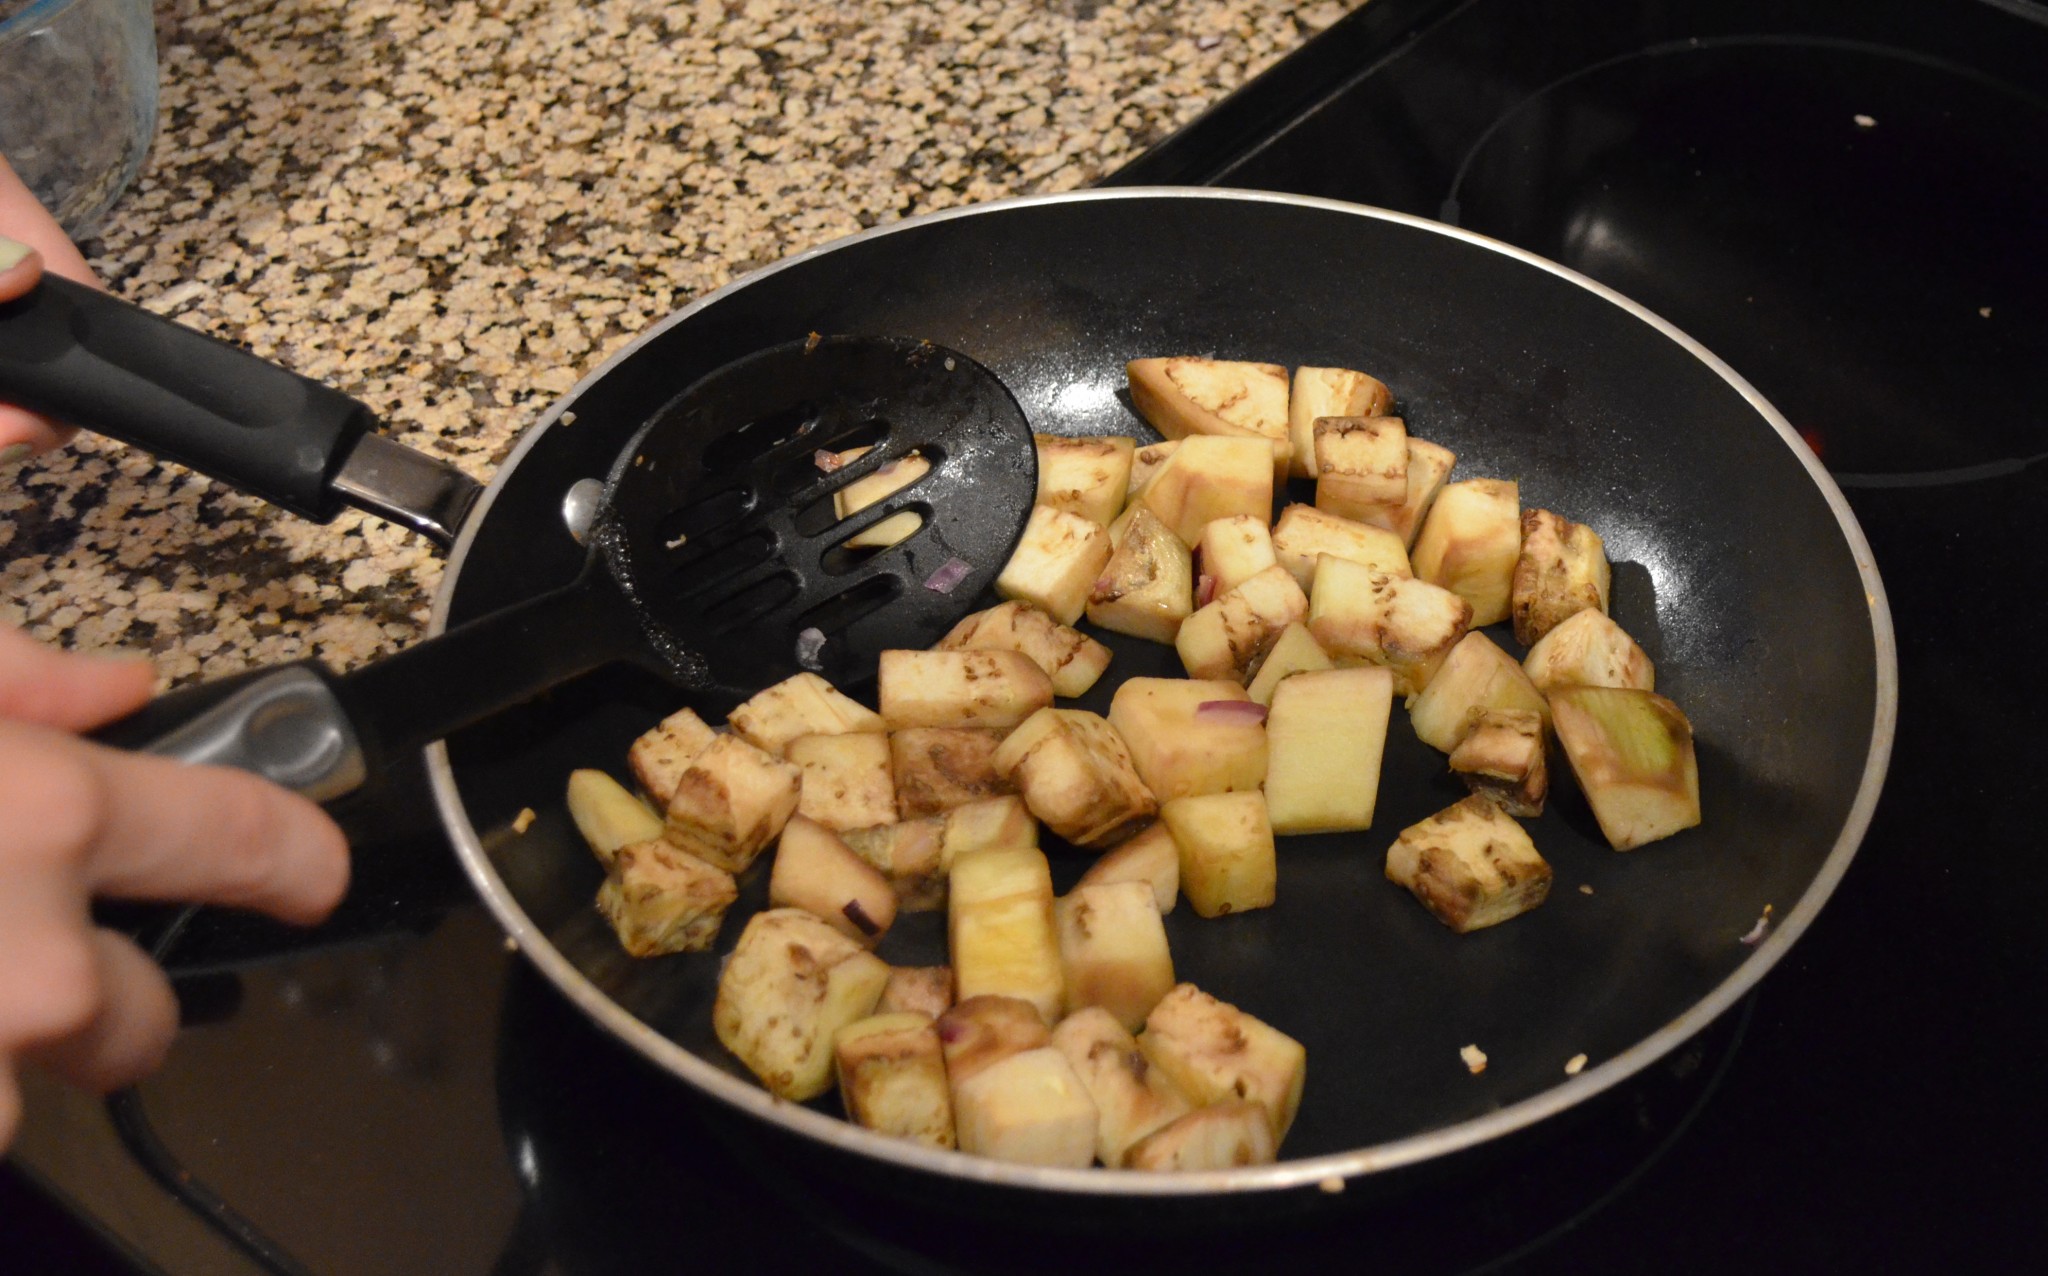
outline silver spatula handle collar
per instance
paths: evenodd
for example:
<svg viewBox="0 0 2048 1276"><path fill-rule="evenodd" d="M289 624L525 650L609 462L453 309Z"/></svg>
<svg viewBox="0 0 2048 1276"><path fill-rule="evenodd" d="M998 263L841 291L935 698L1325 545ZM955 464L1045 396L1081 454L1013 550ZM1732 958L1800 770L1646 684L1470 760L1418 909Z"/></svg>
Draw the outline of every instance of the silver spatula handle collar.
<svg viewBox="0 0 2048 1276"><path fill-rule="evenodd" d="M145 751L190 763L229 766L253 772L316 801L327 801L353 791L367 779L367 765L361 744L334 692L316 672L295 666L257 680L149 745Z"/></svg>

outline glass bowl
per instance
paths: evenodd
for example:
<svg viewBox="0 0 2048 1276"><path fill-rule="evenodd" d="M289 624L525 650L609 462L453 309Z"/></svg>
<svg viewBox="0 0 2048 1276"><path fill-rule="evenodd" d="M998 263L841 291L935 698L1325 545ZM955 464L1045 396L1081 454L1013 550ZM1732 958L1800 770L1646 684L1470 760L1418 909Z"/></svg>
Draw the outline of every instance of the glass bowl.
<svg viewBox="0 0 2048 1276"><path fill-rule="evenodd" d="M0 153L74 239L88 238L138 171L156 130L158 78L151 0L0 0Z"/></svg>

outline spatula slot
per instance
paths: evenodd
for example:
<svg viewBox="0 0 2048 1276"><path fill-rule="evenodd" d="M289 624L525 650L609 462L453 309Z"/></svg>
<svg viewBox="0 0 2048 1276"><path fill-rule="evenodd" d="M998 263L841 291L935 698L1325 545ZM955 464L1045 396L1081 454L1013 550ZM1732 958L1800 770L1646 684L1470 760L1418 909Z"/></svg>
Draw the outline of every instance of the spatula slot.
<svg viewBox="0 0 2048 1276"><path fill-rule="evenodd" d="M692 542L680 551L672 566L671 579L679 597L691 597L711 590L732 577L767 560L774 554L777 542L771 533L759 531L722 542L707 538Z"/></svg>
<svg viewBox="0 0 2048 1276"><path fill-rule="evenodd" d="M702 537L737 520L752 511L756 504L755 493L747 487L730 487L714 493L670 512L660 521L657 531L664 549L672 553L685 547L691 539Z"/></svg>
<svg viewBox="0 0 2048 1276"><path fill-rule="evenodd" d="M882 518L844 542L825 551L819 558L820 569L828 575L842 575L912 536L925 525L929 511L923 506L913 506Z"/></svg>
<svg viewBox="0 0 2048 1276"><path fill-rule="evenodd" d="M702 463L706 473L717 474L745 466L775 449L812 434L820 424L820 409L816 403L805 401L758 416L727 432L707 445L702 455Z"/></svg>
<svg viewBox="0 0 2048 1276"><path fill-rule="evenodd" d="M848 482L835 486L832 492L803 506L795 516L794 525L799 535L806 537L822 537L845 519L850 519L925 479L933 469L933 461L915 451L871 470Z"/></svg>
<svg viewBox="0 0 2048 1276"><path fill-rule="evenodd" d="M888 605L901 595L904 587L902 579L893 575L880 575L868 578L805 612L799 622L799 629L814 628L829 637L849 627L868 615Z"/></svg>
<svg viewBox="0 0 2048 1276"><path fill-rule="evenodd" d="M738 590L706 605L703 609L704 622L711 632L722 633L739 628L757 620L787 603L800 592L800 583L792 573L782 572L755 580Z"/></svg>
<svg viewBox="0 0 2048 1276"><path fill-rule="evenodd" d="M867 451L888 438L890 430L886 422L866 418L860 421L821 429L816 440L806 440L804 450L781 465L766 486L778 497L787 498L823 482L834 482L834 476L857 465ZM863 455L846 456L857 451Z"/></svg>

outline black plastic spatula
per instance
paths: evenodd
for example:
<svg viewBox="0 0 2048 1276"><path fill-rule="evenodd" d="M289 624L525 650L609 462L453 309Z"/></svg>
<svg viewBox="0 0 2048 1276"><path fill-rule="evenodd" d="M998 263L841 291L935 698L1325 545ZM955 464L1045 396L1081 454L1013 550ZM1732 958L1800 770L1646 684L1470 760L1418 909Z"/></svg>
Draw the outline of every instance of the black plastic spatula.
<svg viewBox="0 0 2048 1276"><path fill-rule="evenodd" d="M1036 498L1036 456L1027 419L1000 380L963 354L910 338L837 336L792 341L737 360L692 383L645 423L616 460L589 535L590 557L573 584L461 626L343 676L307 662L265 673L149 745L153 752L244 767L325 800L355 788L375 759L416 748L604 664L635 660L717 710L805 667L847 688L871 679L880 650L931 645L971 608L1005 564ZM122 302L49 280L35 294L0 308L0 397L191 462L215 477L318 518L340 508L329 489L367 438L368 410L352 399ZM841 519L832 495L892 464L898 477L923 465L910 483ZM848 544L885 522L901 540L882 548Z"/></svg>

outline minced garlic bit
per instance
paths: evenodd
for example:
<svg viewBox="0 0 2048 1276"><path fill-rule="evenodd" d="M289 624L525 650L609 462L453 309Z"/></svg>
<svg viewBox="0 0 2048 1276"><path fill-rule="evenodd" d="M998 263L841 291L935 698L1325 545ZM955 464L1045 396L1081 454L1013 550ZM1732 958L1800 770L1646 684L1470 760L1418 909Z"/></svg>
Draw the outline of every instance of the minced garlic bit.
<svg viewBox="0 0 2048 1276"><path fill-rule="evenodd" d="M1748 946L1754 946L1762 941L1769 929L1773 907L1767 903L1757 921L1748 933L1741 937L1740 942Z"/></svg>
<svg viewBox="0 0 2048 1276"><path fill-rule="evenodd" d="M1581 884L1578 888L1581 894L1590 895L1594 894L1594 888L1589 884Z"/></svg>
<svg viewBox="0 0 2048 1276"><path fill-rule="evenodd" d="M827 642L827 636L816 627L809 627L799 632L796 639L795 652L797 661L801 667L815 672L821 670L820 656Z"/></svg>
<svg viewBox="0 0 2048 1276"><path fill-rule="evenodd" d="M1567 1075L1576 1075L1581 1072L1588 1062L1588 1056L1584 1053L1578 1053L1565 1063L1564 1070Z"/></svg>
<svg viewBox="0 0 2048 1276"><path fill-rule="evenodd" d="M1487 1055L1475 1044L1468 1044L1460 1049L1460 1056L1471 1074L1476 1075L1483 1073L1487 1065Z"/></svg>
<svg viewBox="0 0 2048 1276"><path fill-rule="evenodd" d="M537 819L537 813L531 808L522 808L512 822L511 826L514 834L524 834Z"/></svg>
<svg viewBox="0 0 2048 1276"><path fill-rule="evenodd" d="M1323 1193L1331 1195L1337 1195L1343 1193L1346 1187L1346 1182L1342 1176L1333 1175L1319 1181L1318 1186Z"/></svg>

